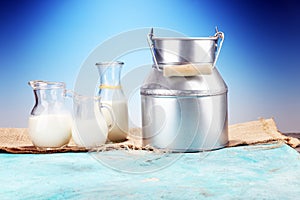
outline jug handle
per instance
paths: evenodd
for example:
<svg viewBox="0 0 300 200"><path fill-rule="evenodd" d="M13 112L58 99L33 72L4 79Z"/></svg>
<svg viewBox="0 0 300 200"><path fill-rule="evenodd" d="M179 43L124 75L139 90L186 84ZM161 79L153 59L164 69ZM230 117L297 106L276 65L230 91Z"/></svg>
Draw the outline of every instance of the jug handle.
<svg viewBox="0 0 300 200"><path fill-rule="evenodd" d="M115 120L116 122L115 117L112 107L108 104L104 103L100 103L100 107L101 109L104 108L108 110L111 118L112 124L107 124L108 130L109 133L113 128L115 125Z"/></svg>
<svg viewBox="0 0 300 200"><path fill-rule="evenodd" d="M213 65L213 69L215 66L217 61L222 47L224 40L225 36L223 32L217 30L219 29L216 27L216 32L215 37L219 38L218 39L220 38L221 40L217 48L218 48L215 59Z"/></svg>
<svg viewBox="0 0 300 200"><path fill-rule="evenodd" d="M72 98L77 94L72 90L68 90L67 88L64 92L65 97L68 98Z"/></svg>
<svg viewBox="0 0 300 200"><path fill-rule="evenodd" d="M153 36L153 29L152 27L150 32L147 36L148 46L149 44L150 49L154 62L155 65L157 70L159 71L163 71L160 69L159 68L158 63L155 56L154 50L154 46L152 38Z"/></svg>

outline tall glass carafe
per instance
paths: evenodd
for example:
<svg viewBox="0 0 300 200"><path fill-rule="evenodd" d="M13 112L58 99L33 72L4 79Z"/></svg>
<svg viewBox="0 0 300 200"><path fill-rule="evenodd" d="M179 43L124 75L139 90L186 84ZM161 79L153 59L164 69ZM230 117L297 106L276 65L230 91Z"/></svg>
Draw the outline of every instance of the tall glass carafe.
<svg viewBox="0 0 300 200"><path fill-rule="evenodd" d="M111 117L109 110L101 108L107 124L114 124L108 134L108 139L113 142L118 142L126 140L128 133L128 111L127 100L123 92L120 79L121 71L124 64L123 62L117 62L102 62L96 63L99 72L100 78L100 83L98 95L101 97L102 104L106 104L112 107L113 113L113 117Z"/></svg>
<svg viewBox="0 0 300 200"><path fill-rule="evenodd" d="M72 121L72 117L69 111L65 105L65 98L66 94L65 83L61 82L54 82L42 81L36 80L38 81L29 81L28 83L32 88L34 92L35 98L35 104L31 112L29 119L29 134L32 141L35 146L39 148L45 149L58 148L68 144L71 137Z"/></svg>

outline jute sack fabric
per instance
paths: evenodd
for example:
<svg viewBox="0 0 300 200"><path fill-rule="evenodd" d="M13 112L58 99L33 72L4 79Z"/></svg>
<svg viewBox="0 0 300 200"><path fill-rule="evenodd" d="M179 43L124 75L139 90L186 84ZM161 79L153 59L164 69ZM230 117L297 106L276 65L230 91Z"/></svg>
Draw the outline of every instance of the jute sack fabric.
<svg viewBox="0 0 300 200"><path fill-rule="evenodd" d="M243 145L250 145L264 143L268 143L277 141L281 141L293 147L300 145L300 141L296 138L290 137L285 136L277 130L275 121L271 118L272 119L260 119L256 121L247 122L233 125L229 126L229 142L228 147ZM0 128L0 152L13 153L30 153L34 154L41 153L51 153L74 152L85 152L91 150L82 147L78 147L71 139L70 143L66 146L61 148L48 150L42 149L37 149L32 143L28 134L28 129L24 128ZM106 144L99 148L102 150L108 150L124 148L136 149L153 150L153 148L149 147L145 147L142 145L141 134L141 128L132 128L127 141L119 143L110 144Z"/></svg>

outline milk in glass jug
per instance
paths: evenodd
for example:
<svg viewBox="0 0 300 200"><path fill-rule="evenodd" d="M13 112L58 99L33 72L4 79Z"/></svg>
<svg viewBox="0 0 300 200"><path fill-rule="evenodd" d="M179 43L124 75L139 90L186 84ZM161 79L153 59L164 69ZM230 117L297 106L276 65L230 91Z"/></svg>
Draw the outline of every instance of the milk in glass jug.
<svg viewBox="0 0 300 200"><path fill-rule="evenodd" d="M29 119L29 134L32 141L35 146L39 148L44 149L58 148L68 144L71 137L72 117L69 111L65 105L65 98L66 94L65 83L61 82L57 82L41 81L38 80L34 81L29 81L29 85L33 88L35 99L35 104L31 112Z"/></svg>

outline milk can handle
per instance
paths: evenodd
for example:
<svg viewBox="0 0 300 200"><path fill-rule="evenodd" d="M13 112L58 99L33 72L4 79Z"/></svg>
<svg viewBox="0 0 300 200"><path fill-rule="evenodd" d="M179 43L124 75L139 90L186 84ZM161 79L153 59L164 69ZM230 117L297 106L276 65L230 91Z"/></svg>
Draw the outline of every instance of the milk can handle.
<svg viewBox="0 0 300 200"><path fill-rule="evenodd" d="M154 50L154 46L152 38L153 36L153 28L151 28L151 30L149 34L147 35L147 39L150 49L154 62L155 65L157 70L159 71L163 71L160 69L159 68L158 63L155 56Z"/></svg>
<svg viewBox="0 0 300 200"><path fill-rule="evenodd" d="M215 37L220 38L221 40L218 46L217 47L217 51L215 59L213 65L213 69L215 66L217 61L222 47L224 40L225 37L223 32L218 31L218 29L216 26L216 32Z"/></svg>
<svg viewBox="0 0 300 200"><path fill-rule="evenodd" d="M158 71L162 71L159 67L158 63L155 56L154 50L154 46L152 38L153 36L153 28L151 28L151 30L149 34L147 35L147 39L151 52L154 62L155 65ZM216 32L215 37L222 39L217 47L217 51L214 62L213 63L213 69L215 66L217 61L223 44L225 37L224 33L220 31L219 32L217 26L216 28Z"/></svg>

